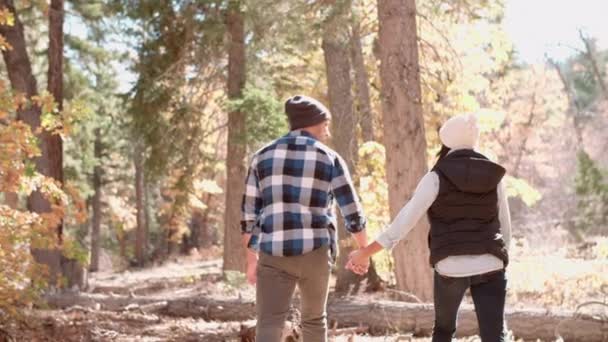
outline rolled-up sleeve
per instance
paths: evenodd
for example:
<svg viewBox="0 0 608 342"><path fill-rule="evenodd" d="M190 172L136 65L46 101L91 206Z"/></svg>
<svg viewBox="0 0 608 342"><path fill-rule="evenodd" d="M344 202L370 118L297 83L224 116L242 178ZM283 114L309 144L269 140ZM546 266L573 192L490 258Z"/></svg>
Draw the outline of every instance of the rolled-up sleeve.
<svg viewBox="0 0 608 342"><path fill-rule="evenodd" d="M350 173L344 161L341 157L337 156L334 162L334 168L332 174L331 187L331 191L337 202L345 222L345 227L348 232L352 233L356 233L365 229L366 221L362 207L351 178Z"/></svg>
<svg viewBox="0 0 608 342"><path fill-rule="evenodd" d="M423 215L424 215L435 200L439 190L439 179L436 173L431 171L426 174L420 181L412 197L400 211L388 228L382 232L377 236L376 241L386 249L390 250L401 240L405 238L409 232L413 229Z"/></svg>
<svg viewBox="0 0 608 342"><path fill-rule="evenodd" d="M256 167L257 159L254 157L247 173L245 191L243 195L241 209L242 213L241 224L241 232L244 234L255 234L257 222L262 209L262 201L258 176L257 178ZM257 241L257 236L252 236L250 246Z"/></svg>

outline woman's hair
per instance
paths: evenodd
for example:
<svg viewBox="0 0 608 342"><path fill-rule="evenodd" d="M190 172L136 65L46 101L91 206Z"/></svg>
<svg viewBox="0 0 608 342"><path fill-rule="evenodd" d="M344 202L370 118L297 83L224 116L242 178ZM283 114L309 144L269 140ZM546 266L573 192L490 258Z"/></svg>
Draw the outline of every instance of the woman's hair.
<svg viewBox="0 0 608 342"><path fill-rule="evenodd" d="M440 150L437 154L438 159L436 160L438 161L442 160L450 151L451 149L445 145L443 143L442 146Z"/></svg>

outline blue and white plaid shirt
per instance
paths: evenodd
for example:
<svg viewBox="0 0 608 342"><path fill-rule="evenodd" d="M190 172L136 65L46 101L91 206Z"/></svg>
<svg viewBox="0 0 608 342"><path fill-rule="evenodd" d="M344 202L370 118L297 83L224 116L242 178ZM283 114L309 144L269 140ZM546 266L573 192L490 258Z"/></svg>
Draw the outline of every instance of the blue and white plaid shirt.
<svg viewBox="0 0 608 342"><path fill-rule="evenodd" d="M325 245L330 246L334 258L336 254L336 219L333 209L334 197L345 220L346 229L353 234L365 229L365 220L362 209L345 162L335 151L318 141L306 131L294 130L264 147L254 154L247 176L245 193L243 197L241 231L252 234L248 247L271 255L280 256L291 256L304 254Z"/></svg>

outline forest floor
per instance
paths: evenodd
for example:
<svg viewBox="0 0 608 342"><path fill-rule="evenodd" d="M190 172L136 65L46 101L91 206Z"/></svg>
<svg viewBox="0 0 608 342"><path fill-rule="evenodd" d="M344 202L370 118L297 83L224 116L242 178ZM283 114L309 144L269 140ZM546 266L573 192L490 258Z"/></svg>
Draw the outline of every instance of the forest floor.
<svg viewBox="0 0 608 342"><path fill-rule="evenodd" d="M75 306L63 310L35 309L27 311L27 325L0 328L0 341L211 341L241 341L239 335L243 325L250 325L254 322L223 322L209 321L199 318L175 318L150 313L135 307L116 312L93 308ZM576 310L578 305L592 300L606 303L608 299L608 239L599 239L595 244L564 247L549 254L538 251L533 253L524 246L514 251L508 274L509 290L507 305L511 308L539 307L543 308ZM231 274L222 279L220 250L174 258L162 265L143 269L131 269L118 272L100 272L90 275L88 292L116 296L125 295L135 298L150 297L167 299L186 298L196 296L218 299L254 299L255 289L247 284L241 274ZM369 336L333 329L331 341L430 341L430 338L415 338L410 335ZM350 294L371 299L396 299L391 291L372 294ZM476 336L458 339L458 341L480 341ZM589 310L603 310L605 315L606 306ZM467 294L465 301L472 302Z"/></svg>

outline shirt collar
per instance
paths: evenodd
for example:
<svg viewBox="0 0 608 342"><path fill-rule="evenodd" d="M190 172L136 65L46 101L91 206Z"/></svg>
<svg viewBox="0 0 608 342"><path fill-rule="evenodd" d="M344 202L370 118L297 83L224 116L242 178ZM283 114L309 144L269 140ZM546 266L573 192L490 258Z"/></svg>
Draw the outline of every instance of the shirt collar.
<svg viewBox="0 0 608 342"><path fill-rule="evenodd" d="M311 138L316 140L316 138L310 133L309 132L302 129L297 129L289 132L288 136L294 137L299 136L303 136Z"/></svg>

